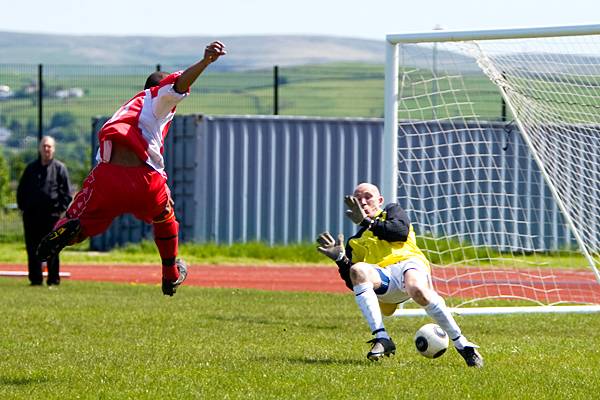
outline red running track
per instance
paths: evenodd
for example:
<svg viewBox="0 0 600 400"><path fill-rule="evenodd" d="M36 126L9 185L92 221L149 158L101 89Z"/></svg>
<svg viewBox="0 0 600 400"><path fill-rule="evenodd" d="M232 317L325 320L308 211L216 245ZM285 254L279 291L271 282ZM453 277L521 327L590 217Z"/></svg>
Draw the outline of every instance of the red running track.
<svg viewBox="0 0 600 400"><path fill-rule="evenodd" d="M470 268L435 268L434 273L434 284L441 295L465 298L486 297L503 295L532 298L545 303L553 303L559 301L582 302L600 304L600 286L590 270L549 269L533 270L501 270ZM350 292L339 277L336 268L332 266L225 266L191 265L186 285L229 288L246 288L283 291L304 291L346 293ZM159 284L161 269L156 266L134 265L62 265L62 272L69 272L71 280L118 282L142 284ZM0 270L25 272L27 266L0 264Z"/></svg>
<svg viewBox="0 0 600 400"><path fill-rule="evenodd" d="M189 273L185 285L209 287L236 288L248 288L268 290L291 291L338 292L349 292L337 272L337 268L324 266L221 266L193 265L189 267ZM61 265L61 272L68 272L72 275L68 279L86 281L122 282L141 284L161 284L161 269L157 266L133 265L104 265ZM27 267L22 265L12 265L0 264L0 270L9 271L27 271Z"/></svg>

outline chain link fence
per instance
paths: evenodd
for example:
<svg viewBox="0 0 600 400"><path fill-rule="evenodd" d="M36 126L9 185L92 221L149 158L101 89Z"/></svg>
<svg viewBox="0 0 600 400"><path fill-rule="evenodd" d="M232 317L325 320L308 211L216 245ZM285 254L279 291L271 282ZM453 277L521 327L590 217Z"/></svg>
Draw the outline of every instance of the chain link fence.
<svg viewBox="0 0 600 400"><path fill-rule="evenodd" d="M118 107L143 88L147 75L157 69L170 72L186 68L180 65L141 65L124 66L0 64L0 240L11 240L22 235L20 218L15 205L16 185L25 166L37 157L37 142L42 135L51 135L56 138L56 158L66 163L76 190L89 170L91 163L91 120L98 116L110 116ZM233 115L275 115L341 117L383 117L384 66L349 63L290 67L275 67L263 70L237 71L207 70L193 87L191 96L178 106L178 114ZM481 86L482 101L491 103L489 119L502 119L501 97L494 87Z"/></svg>

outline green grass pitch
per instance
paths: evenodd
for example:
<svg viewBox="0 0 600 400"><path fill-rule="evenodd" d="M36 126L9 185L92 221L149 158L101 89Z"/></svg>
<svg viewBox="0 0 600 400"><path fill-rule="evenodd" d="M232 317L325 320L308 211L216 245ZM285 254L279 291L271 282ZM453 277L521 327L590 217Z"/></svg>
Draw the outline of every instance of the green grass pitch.
<svg viewBox="0 0 600 400"><path fill-rule="evenodd" d="M385 320L398 348L396 356L373 364L365 358L370 336L351 295L273 292L248 290L184 287L172 298L163 297L158 286L114 284L67 281L57 290L28 287L23 279L0 278L0 308L4 317L0 329L0 399L63 399L70 398L121 399L191 398L212 399L392 399L400 398L434 399L590 399L600 393L600 319L598 315L526 315L458 317L458 322L471 339L481 345L486 364L482 370L468 369L453 348L439 359L429 360L417 354L412 343L414 333L428 318L395 318Z"/></svg>

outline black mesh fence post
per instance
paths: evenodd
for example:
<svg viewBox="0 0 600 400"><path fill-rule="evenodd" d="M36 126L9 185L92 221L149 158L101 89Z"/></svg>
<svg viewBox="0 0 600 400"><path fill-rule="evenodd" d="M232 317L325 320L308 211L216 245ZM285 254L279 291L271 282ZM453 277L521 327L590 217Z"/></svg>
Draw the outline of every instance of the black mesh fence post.
<svg viewBox="0 0 600 400"><path fill-rule="evenodd" d="M275 65L273 71L273 86L274 90L273 95L273 112L274 116L279 114L278 106L279 88L278 67L279 66Z"/></svg>
<svg viewBox="0 0 600 400"><path fill-rule="evenodd" d="M38 68L38 141L41 141L43 134L43 65L39 63Z"/></svg>

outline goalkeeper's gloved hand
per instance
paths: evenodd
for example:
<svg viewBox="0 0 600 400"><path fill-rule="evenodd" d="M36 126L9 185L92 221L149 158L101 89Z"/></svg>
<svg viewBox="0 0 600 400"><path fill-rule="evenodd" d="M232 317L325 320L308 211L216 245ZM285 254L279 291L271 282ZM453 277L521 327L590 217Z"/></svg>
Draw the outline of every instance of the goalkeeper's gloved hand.
<svg viewBox="0 0 600 400"><path fill-rule="evenodd" d="M329 232L324 232L319 235L316 242L320 245L317 250L328 257L334 261L340 261L345 256L344 239L344 235L340 233L336 242Z"/></svg>
<svg viewBox="0 0 600 400"><path fill-rule="evenodd" d="M350 195L346 195L344 200L346 205L348 208L345 212L346 216L351 219L353 223L363 226L369 226L372 221L366 214L356 197Z"/></svg>

